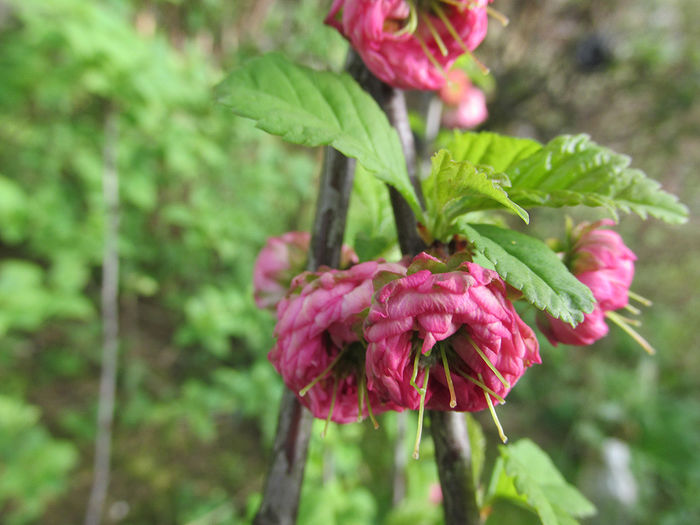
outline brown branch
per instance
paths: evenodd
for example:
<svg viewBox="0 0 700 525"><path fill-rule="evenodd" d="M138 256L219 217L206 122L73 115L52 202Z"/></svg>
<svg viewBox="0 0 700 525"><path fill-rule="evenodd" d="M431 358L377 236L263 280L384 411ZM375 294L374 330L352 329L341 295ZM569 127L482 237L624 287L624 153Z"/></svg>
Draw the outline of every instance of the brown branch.
<svg viewBox="0 0 700 525"><path fill-rule="evenodd" d="M285 388L281 402L276 435L272 453L272 459L265 484L261 506L254 520L254 525L294 525L296 519L313 418L309 412L301 406L294 393ZM324 166L322 172L307 269L314 270L323 265L334 267L339 265L348 207L354 178L355 160L347 158L329 146L325 151ZM362 85L372 78L357 55L352 52L348 56L346 69Z"/></svg>
<svg viewBox="0 0 700 525"><path fill-rule="evenodd" d="M444 510L446 525L476 525L480 523L479 511L477 506L475 489L471 475L471 453L464 415L453 412L430 412L431 427L435 448L437 465L443 494ZM416 158L415 147L408 121L405 99L402 91L385 86L372 93L384 109L392 125L397 129L404 151L410 178L423 204L423 199L416 173ZM391 188L391 195L399 240L402 252L406 255L415 255L426 247L417 232L415 218L409 206L397 192Z"/></svg>
<svg viewBox="0 0 700 525"><path fill-rule="evenodd" d="M435 448L436 460L443 497L443 507L446 525L476 525L481 523L472 474L471 451L466 425L466 420L463 414L456 412L429 411L430 416L431 430Z"/></svg>

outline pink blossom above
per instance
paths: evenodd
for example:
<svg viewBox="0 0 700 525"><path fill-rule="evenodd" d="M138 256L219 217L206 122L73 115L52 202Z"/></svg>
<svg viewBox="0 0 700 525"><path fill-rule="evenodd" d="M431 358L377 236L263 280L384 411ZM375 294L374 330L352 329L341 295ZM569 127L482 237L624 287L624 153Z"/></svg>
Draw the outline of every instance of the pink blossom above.
<svg viewBox="0 0 700 525"><path fill-rule="evenodd" d="M440 96L445 105L443 110L442 121L443 126L452 129L471 129L484 122L488 117L485 93L472 85L467 75L459 69L450 71L446 83L440 91Z"/></svg>
<svg viewBox="0 0 700 525"><path fill-rule="evenodd" d="M468 261L456 271L435 274L426 269L388 283L377 292L365 324L365 336L368 342L366 367L369 385L381 395L404 407L417 410L420 404L420 393L411 383L412 374L416 374L415 385L424 387L426 370L430 369L425 398L425 408L437 410L479 411L487 407L485 390L477 381L491 391L490 398L496 403L505 396L530 365L540 362L538 342L532 331L520 318L507 298L505 284L496 273ZM450 406L451 396L442 357L444 351L456 398L456 406ZM435 259L424 253L415 258L426 260ZM417 352L420 352L418 370L414 371ZM493 366L501 377L491 370Z"/></svg>
<svg viewBox="0 0 700 525"><path fill-rule="evenodd" d="M277 237L273 237L268 240L256 259L253 274L254 298L257 306L262 309L275 309L278 302L287 292L293 277L305 270L311 236L308 232L292 231ZM358 257L350 246L343 245L341 259L341 268L358 262Z"/></svg>
<svg viewBox="0 0 700 525"><path fill-rule="evenodd" d="M422 1L404 0L335 0L325 22L334 27L349 40L354 49L359 53L369 70L381 80L397 88L432 90L439 89L445 82L445 71L449 70L456 59L465 52L465 47L471 50L475 49L485 37L488 25L486 6L490 0L456 0L448 2L441 0Z"/></svg>
<svg viewBox="0 0 700 525"><path fill-rule="evenodd" d="M358 420L360 390L364 390L364 369L365 351L364 344L360 339L362 319L359 314L369 307L374 290L372 280L378 273L385 271L405 274L405 266L371 261L358 264L345 271L333 270L302 273L293 280L290 293L280 301L277 310L278 321L275 330L276 344L269 354L269 359L281 375L285 383L316 418L327 418L333 404L331 420L342 423ZM375 413L398 408L371 391L364 391L362 418L368 415L367 402ZM316 380L315 385L302 396L299 392ZM328 367L337 359L335 365L328 371Z"/></svg>

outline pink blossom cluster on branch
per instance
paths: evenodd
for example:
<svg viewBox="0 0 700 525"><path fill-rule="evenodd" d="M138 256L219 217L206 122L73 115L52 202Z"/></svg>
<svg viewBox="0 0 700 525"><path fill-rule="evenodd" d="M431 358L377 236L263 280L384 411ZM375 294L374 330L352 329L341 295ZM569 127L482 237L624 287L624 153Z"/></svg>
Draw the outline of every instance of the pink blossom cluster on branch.
<svg viewBox="0 0 700 525"><path fill-rule="evenodd" d="M424 252L400 263L371 261L354 264L343 271L324 267L314 272L302 272L292 279L277 305L276 343L268 357L285 382L315 417L342 423L362 420L388 410L478 411L492 408L502 402L530 365L541 363L538 341L532 329L520 318L509 297L520 296L495 272L472 262L464 250L448 255L443 246L433 250L440 258ZM603 220L593 224L581 223L570 235L571 249L564 256L573 274L591 289L596 300L596 307L575 327L542 313L537 324L551 342L588 346L608 332L604 317L614 310L627 306L636 258L615 231L600 228L613 223ZM296 231L269 241L256 261L255 275L267 275L267 279L254 279L256 298L273 282L275 292L292 267L299 268L298 244L308 245L308 239ZM349 262L358 260L350 248L344 248Z"/></svg>

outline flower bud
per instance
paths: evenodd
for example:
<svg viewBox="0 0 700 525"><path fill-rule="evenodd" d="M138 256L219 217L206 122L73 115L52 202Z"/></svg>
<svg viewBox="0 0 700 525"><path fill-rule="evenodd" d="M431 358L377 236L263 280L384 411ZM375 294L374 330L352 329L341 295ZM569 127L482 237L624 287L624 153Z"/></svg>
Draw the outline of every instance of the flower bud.
<svg viewBox="0 0 700 525"><path fill-rule="evenodd" d="M568 257L570 269L575 276L592 291L596 304L593 312L584 315L584 320L574 327L569 324L545 314L539 314L537 318L537 326L554 346L560 343L579 346L589 345L607 335L608 327L605 320L606 312L625 307L628 303L628 291L634 275L634 262L637 258L632 251L624 245L621 237L616 232L599 227L615 224L611 220L605 219L594 223L580 223L572 232L573 245Z"/></svg>

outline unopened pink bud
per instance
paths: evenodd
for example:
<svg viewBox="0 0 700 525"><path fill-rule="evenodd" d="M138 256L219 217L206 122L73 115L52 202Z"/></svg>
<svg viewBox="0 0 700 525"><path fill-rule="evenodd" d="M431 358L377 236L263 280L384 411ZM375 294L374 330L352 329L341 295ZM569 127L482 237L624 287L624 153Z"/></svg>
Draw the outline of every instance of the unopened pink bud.
<svg viewBox="0 0 700 525"><path fill-rule="evenodd" d="M634 274L634 263L636 256L624 243L620 235L613 231L600 227L614 225L613 221L605 219L594 223L580 223L572 233L573 244L569 257L571 271L581 282L590 288L596 301L594 311L584 315L584 320L574 327L569 324L545 314L538 315L537 325L553 345L560 343L579 346L587 346L607 335L608 329L604 313L624 307L628 304L628 293Z"/></svg>

